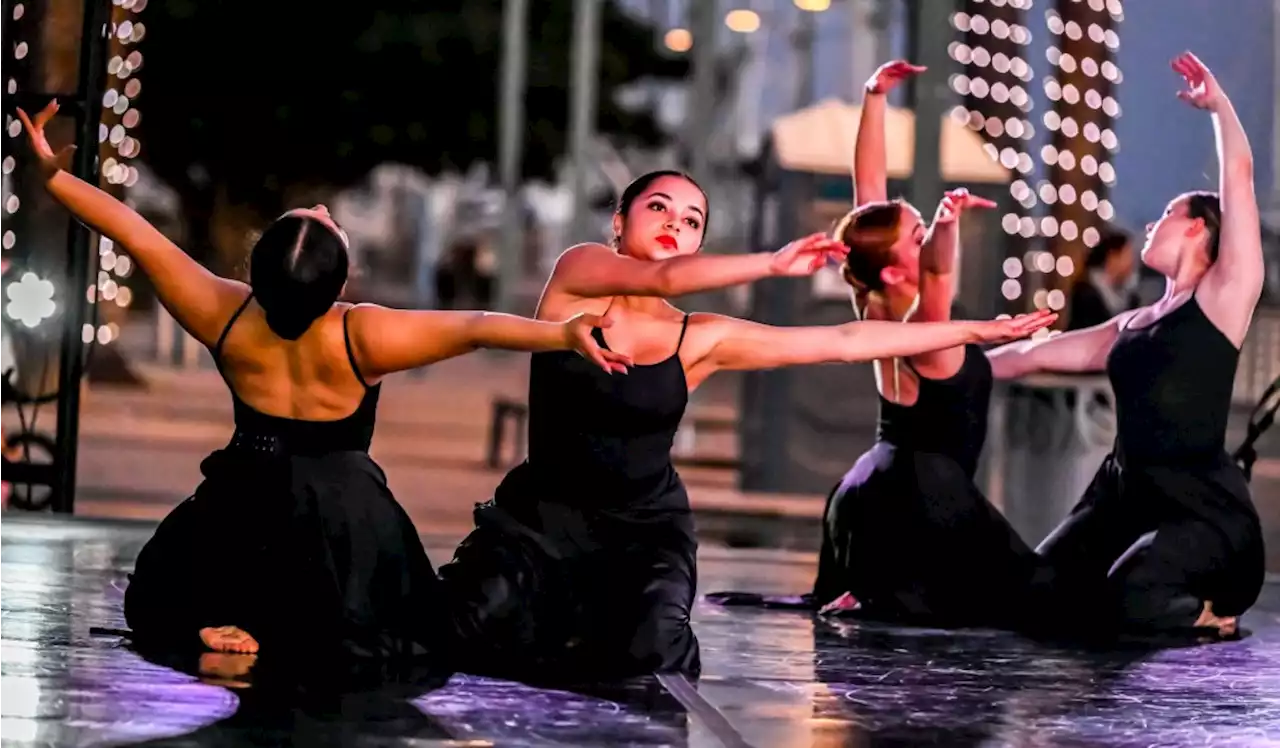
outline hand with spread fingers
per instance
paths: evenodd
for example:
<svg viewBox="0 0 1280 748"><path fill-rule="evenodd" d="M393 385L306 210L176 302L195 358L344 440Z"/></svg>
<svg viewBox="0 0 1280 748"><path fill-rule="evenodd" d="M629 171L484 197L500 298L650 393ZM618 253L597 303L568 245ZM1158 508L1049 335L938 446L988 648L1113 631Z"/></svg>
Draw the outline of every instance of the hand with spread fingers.
<svg viewBox="0 0 1280 748"><path fill-rule="evenodd" d="M812 275L830 262L840 262L848 255L848 248L825 233L816 233L791 242L775 253L771 262L771 267L775 275L787 277L800 277Z"/></svg>
<svg viewBox="0 0 1280 748"><path fill-rule="evenodd" d="M20 107L16 111L27 134L32 149L40 161L46 179L50 178L59 171L68 170L71 156L77 148L72 144L55 153L49 143L44 130L45 126L55 115L59 109L57 101L53 100L32 119Z"/></svg>

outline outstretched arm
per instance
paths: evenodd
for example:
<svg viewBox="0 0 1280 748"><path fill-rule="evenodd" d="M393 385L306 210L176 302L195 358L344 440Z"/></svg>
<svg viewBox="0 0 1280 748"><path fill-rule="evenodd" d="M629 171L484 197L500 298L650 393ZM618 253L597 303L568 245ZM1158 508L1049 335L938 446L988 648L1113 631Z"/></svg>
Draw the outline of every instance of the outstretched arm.
<svg viewBox="0 0 1280 748"><path fill-rule="evenodd" d="M855 143L853 173L855 207L887 200L887 160L885 138L885 122L887 110L887 93L902 81L927 69L902 61L893 61L881 66L865 85L859 124Z"/></svg>
<svg viewBox="0 0 1280 748"><path fill-rule="evenodd" d="M948 192L940 203L919 257L919 298L913 321L935 322L950 321L955 292L959 247L959 218L966 209L996 207L992 202L969 194L964 188ZM913 357L912 363L927 376L940 377L949 376L959 369L963 362L964 353L961 347L922 353Z"/></svg>
<svg viewBox="0 0 1280 748"><path fill-rule="evenodd" d="M1013 342L989 351L987 355L996 379L1006 380L1043 372L1074 373L1099 372L1105 369L1107 357L1120 331L1135 312L1127 311L1099 325L1065 333L1041 340Z"/></svg>
<svg viewBox="0 0 1280 748"><path fill-rule="evenodd" d="M592 327L611 327L611 318L580 314L562 323L543 322L506 314L476 311L423 311L394 309L361 303L350 310L348 326L354 356L362 375L369 380L394 372L416 368L484 348L535 352L561 350L575 350L607 371L624 373L631 362L628 357L599 347L591 335Z"/></svg>
<svg viewBox="0 0 1280 748"><path fill-rule="evenodd" d="M653 261L629 257L601 244L582 244L571 248L561 255L552 273L547 289L582 298L600 298L618 295L672 297L752 282L769 277L811 275L831 260L842 260L848 249L823 234L815 234L791 243L777 252L739 255L718 255L698 254Z"/></svg>
<svg viewBox="0 0 1280 748"><path fill-rule="evenodd" d="M1011 319L992 321L973 321L908 323L881 321L862 321L823 327L778 327L727 317L707 314L707 324L716 325L709 333L713 340L704 359L707 366L715 370L761 370L797 365L844 362L849 363L916 355L927 351L949 348L966 344L1022 338L1052 323L1057 315L1043 311Z"/></svg>
<svg viewBox="0 0 1280 748"><path fill-rule="evenodd" d="M1171 65L1187 81L1188 89L1179 93L1179 98L1197 107L1210 111L1214 126L1220 171L1219 182L1221 213L1218 257L1206 273L1196 292L1198 302L1208 318L1239 348L1243 343L1263 288L1265 265L1262 250L1260 218L1254 184L1253 157L1248 138L1232 104L1205 65L1189 52L1175 59Z"/></svg>
<svg viewBox="0 0 1280 748"><path fill-rule="evenodd" d="M55 156L45 137L44 126L59 109L55 100L31 120L22 109L18 111L33 148L46 173L46 189L80 221L125 248L152 282L159 300L185 330L206 346L212 346L236 308L242 303L248 291L244 284L216 276L194 260L136 212L100 189L73 176L60 166L72 149Z"/></svg>

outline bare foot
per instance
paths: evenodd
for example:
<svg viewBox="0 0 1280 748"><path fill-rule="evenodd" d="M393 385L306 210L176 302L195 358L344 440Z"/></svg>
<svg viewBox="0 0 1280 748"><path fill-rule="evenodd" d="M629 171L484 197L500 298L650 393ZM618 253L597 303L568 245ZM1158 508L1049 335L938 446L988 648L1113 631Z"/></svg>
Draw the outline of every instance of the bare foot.
<svg viewBox="0 0 1280 748"><path fill-rule="evenodd" d="M201 655L199 663L199 671L207 684L231 688L245 688L251 685L244 678L250 671L257 659L257 655L249 654L231 654L220 652L206 652Z"/></svg>
<svg viewBox="0 0 1280 748"><path fill-rule="evenodd" d="M1205 601L1200 615L1194 625L1197 627L1216 628L1221 636L1227 637L1236 636L1238 622L1236 617L1219 617L1212 612L1212 601Z"/></svg>
<svg viewBox="0 0 1280 748"><path fill-rule="evenodd" d="M224 652L250 654L258 652L260 644L249 634L236 626L222 626L220 627L207 627L200 630L200 636L204 644L210 649L216 652Z"/></svg>
<svg viewBox="0 0 1280 748"><path fill-rule="evenodd" d="M829 615L844 611L849 611L861 609L861 603L850 593L846 592L833 601L823 606L819 611L819 615Z"/></svg>

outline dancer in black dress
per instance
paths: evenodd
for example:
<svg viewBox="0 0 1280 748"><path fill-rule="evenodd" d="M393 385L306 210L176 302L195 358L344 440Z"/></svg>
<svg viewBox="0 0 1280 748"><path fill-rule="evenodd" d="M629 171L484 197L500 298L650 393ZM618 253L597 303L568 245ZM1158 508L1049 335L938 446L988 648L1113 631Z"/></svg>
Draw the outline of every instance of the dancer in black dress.
<svg viewBox="0 0 1280 748"><path fill-rule="evenodd" d="M1260 524L1244 475L1223 448L1239 354L1263 286L1264 268L1250 144L1235 111L1209 70L1191 53L1183 53L1172 64L1189 86L1178 97L1211 113L1217 140L1220 193L1192 192L1175 197L1159 220L1148 227L1142 262L1168 277L1165 297L1150 306L1121 314L1106 323L1043 341L1003 347L990 355L996 377L1013 378L1037 371L1107 371L1115 394L1118 432L1115 445L1079 504L1038 550L1056 569L1066 589L1089 603L1079 608L1100 625L1113 630L1164 630L1211 626L1228 635L1236 630L1236 618L1255 603L1263 582L1265 561Z"/></svg>
<svg viewBox="0 0 1280 748"><path fill-rule="evenodd" d="M591 324L609 324L587 313L557 324L481 312L418 312L336 302L346 282L349 262L345 235L322 206L289 211L266 228L251 252L250 284L213 276L127 206L62 169L43 131L58 106L53 102L32 121L19 110L35 153L47 170L46 189L77 218L129 252L154 285L159 300L194 338L209 347L232 395L237 429L228 446L211 454L200 467L205 478L193 496L169 514L140 553L125 598L125 614L137 642L160 649L203 646L229 652L292 651L322 659L331 654L359 658L406 657L423 652L441 631L438 581L410 520L390 493L384 475L368 454L382 376L488 347L535 351L576 350L607 371L625 371L627 357L600 349L590 332Z"/></svg>
<svg viewBox="0 0 1280 748"><path fill-rule="evenodd" d="M687 493L671 462L672 441L691 392L718 369L760 369L822 362L871 360L1005 337L1022 337L1049 324L1053 316L1042 314L1004 321L903 325L863 321L832 327L777 328L713 314L685 314L664 299L778 275L807 275L846 252L839 243L818 233L770 254L699 256L707 215L706 195L689 177L673 172L655 172L638 178L622 194L613 222L615 247L587 243L567 250L559 259L539 304L539 319L561 319L581 312L608 313L616 322L600 345L629 355L637 362L626 376L599 375L567 356L551 353L533 356L530 383L529 457L503 480L491 502L476 509L477 527L441 570L468 668L522 675L600 678L668 671L696 674L700 667L698 647L689 620L696 584L696 541Z"/></svg>
<svg viewBox="0 0 1280 748"><path fill-rule="evenodd" d="M878 438L827 497L817 576L812 593L796 598L732 592L708 595L709 602L832 611L855 608L859 615L934 626L1019 626L1042 563L975 485L974 476L985 438L992 381L990 366L979 346L969 345L874 362L879 402ZM854 183L856 207L836 225L833 235L850 248L842 273L853 289L854 311L860 318L913 323L949 321L955 292L960 216L967 209L994 205L959 189L945 195L928 230L915 208L900 200L888 200L884 126L887 91L924 68L899 60L883 65L867 83L855 148Z"/></svg>

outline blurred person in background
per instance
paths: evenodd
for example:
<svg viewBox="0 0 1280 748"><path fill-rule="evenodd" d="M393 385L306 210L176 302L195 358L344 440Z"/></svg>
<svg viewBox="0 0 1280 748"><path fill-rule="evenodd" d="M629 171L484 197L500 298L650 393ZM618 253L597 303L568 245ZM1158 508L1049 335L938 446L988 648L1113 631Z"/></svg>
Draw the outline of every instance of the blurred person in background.
<svg viewBox="0 0 1280 748"><path fill-rule="evenodd" d="M468 237L453 241L437 265L435 273L436 293L439 307L443 309L470 308L489 308L493 301L493 291L496 268L496 257L486 243L476 237Z"/></svg>
<svg viewBox="0 0 1280 748"><path fill-rule="evenodd" d="M1086 264L1086 274L1073 285L1070 298L1068 330L1077 330L1101 324L1121 313L1142 306L1142 301L1138 291L1139 281L1137 254L1128 233L1114 226L1103 230L1100 241L1090 251Z"/></svg>

